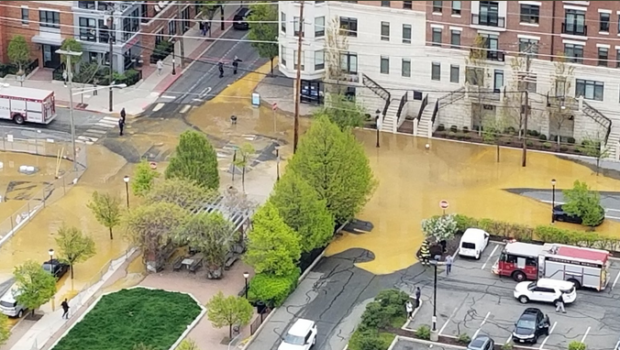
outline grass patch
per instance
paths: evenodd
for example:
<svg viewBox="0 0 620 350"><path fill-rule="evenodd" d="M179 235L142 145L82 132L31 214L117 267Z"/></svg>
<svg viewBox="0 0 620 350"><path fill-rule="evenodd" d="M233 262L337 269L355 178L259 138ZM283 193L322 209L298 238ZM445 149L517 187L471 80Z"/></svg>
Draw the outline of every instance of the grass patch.
<svg viewBox="0 0 620 350"><path fill-rule="evenodd" d="M358 329L353 334L349 341L347 349L350 350L362 350L362 344L365 340L364 341L365 335L364 337L363 332ZM378 338L381 344L381 349L387 350L393 341L396 335L390 333L384 332L378 332Z"/></svg>
<svg viewBox="0 0 620 350"><path fill-rule="evenodd" d="M157 350L168 350L200 313L201 309L194 299L186 294L141 288L120 290L121 291L103 296L94 308L60 340L53 350L131 350L135 344L142 343Z"/></svg>

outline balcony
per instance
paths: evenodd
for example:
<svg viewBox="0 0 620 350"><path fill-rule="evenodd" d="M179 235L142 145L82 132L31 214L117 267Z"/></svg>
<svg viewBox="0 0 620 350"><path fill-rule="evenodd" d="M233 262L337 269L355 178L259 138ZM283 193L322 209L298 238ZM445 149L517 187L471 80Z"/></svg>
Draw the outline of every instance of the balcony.
<svg viewBox="0 0 620 350"><path fill-rule="evenodd" d="M567 23L562 23L562 27L561 30L562 34L576 35L583 36L587 36L587 26L585 25L580 26L578 25L571 24L567 26Z"/></svg>
<svg viewBox="0 0 620 350"><path fill-rule="evenodd" d="M486 59L489 60L493 61L504 62L505 60L505 53L504 51L485 49L487 48L483 49L478 49L482 51L482 50L486 51ZM471 53L472 52L477 49L470 49ZM476 55L476 57L481 57L477 55Z"/></svg>
<svg viewBox="0 0 620 350"><path fill-rule="evenodd" d="M472 14L472 18L471 23L473 25L485 26L490 27L505 28L505 17L501 17L494 15L487 15L481 16L478 14Z"/></svg>

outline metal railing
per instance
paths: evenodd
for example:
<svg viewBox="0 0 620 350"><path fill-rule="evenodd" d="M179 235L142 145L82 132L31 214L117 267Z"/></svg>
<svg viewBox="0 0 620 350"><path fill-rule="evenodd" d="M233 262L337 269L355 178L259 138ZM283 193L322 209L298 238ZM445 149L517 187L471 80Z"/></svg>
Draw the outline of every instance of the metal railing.
<svg viewBox="0 0 620 350"><path fill-rule="evenodd" d="M471 23L473 25L487 26L492 27L505 28L505 17L501 17L496 15L489 15L481 16L478 14L472 14L472 18Z"/></svg>
<svg viewBox="0 0 620 350"><path fill-rule="evenodd" d="M606 133L604 141L605 145L607 142L611 131L612 121L599 111L586 102L582 101L583 107L582 106L583 113L605 128L606 128Z"/></svg>
<svg viewBox="0 0 620 350"><path fill-rule="evenodd" d="M464 98L465 96L466 91L466 87L462 87L445 95L439 98L438 97L439 107L440 108L453 103Z"/></svg>
<svg viewBox="0 0 620 350"><path fill-rule="evenodd" d="M428 104L428 94L426 94L421 103L421 104L417 117L418 122L420 121L422 116L423 112Z"/></svg>
<svg viewBox="0 0 620 350"><path fill-rule="evenodd" d="M405 93L401 98L398 109L397 114L397 118L398 124L399 126L402 119L402 113L404 108L408 101L408 96L409 92L405 92Z"/></svg>
<svg viewBox="0 0 620 350"><path fill-rule="evenodd" d="M386 101L381 115L385 118L388 109L391 101L391 95L389 91L388 91L380 85L370 78L367 75L363 74L363 84L380 97Z"/></svg>

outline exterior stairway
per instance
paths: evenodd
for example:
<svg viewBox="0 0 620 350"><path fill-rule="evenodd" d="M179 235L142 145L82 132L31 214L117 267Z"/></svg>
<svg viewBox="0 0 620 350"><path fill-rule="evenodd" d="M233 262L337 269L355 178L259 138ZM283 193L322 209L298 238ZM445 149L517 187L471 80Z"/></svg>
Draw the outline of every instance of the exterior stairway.
<svg viewBox="0 0 620 350"><path fill-rule="evenodd" d="M391 95L388 91L366 75L362 73L362 84L366 87L379 97L384 101L384 105L382 109L380 109L381 112L382 122L383 120L381 130L384 131L395 132L395 120L398 109L398 105L396 105L396 110L393 114L392 121L388 120L387 116L389 108L391 101Z"/></svg>
<svg viewBox="0 0 620 350"><path fill-rule="evenodd" d="M421 117L418 124L417 132L416 136L423 137L430 137L433 130L432 129L431 121L436 102L436 99L429 96L428 98L428 102L422 113Z"/></svg>
<svg viewBox="0 0 620 350"><path fill-rule="evenodd" d="M600 137L608 150L609 153L608 158L614 159L618 159L617 148L618 141L620 140L620 133L617 129L613 131L612 125L612 121L607 117L599 111L586 102L582 100L582 105L581 112L590 118L603 127L606 133Z"/></svg>
<svg viewBox="0 0 620 350"><path fill-rule="evenodd" d="M383 119L383 122L381 126L381 131L386 132L395 133L397 126L397 117L399 105L397 100L392 100L389 104L387 111Z"/></svg>

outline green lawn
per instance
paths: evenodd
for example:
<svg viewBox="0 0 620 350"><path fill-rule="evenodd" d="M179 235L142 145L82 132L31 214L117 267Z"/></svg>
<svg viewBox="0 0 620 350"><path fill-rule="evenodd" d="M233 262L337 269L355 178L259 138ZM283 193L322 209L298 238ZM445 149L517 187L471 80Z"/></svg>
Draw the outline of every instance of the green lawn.
<svg viewBox="0 0 620 350"><path fill-rule="evenodd" d="M360 331L356 330L349 341L347 349L350 350L361 350L361 344L363 340ZM381 349L387 350L393 341L396 335L390 333L384 332L379 332L378 337L381 341L383 345Z"/></svg>
<svg viewBox="0 0 620 350"><path fill-rule="evenodd" d="M168 350L200 313L201 309L193 298L186 294L140 288L122 290L112 294L105 295L89 313L77 324L70 331L52 350L131 350L135 344L141 343L152 346L158 350Z"/></svg>

